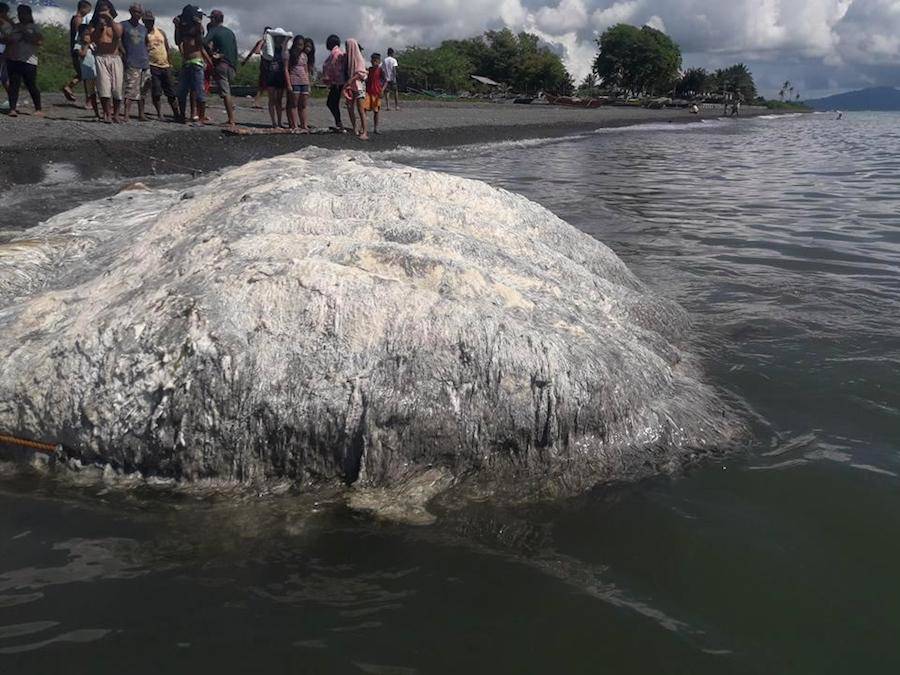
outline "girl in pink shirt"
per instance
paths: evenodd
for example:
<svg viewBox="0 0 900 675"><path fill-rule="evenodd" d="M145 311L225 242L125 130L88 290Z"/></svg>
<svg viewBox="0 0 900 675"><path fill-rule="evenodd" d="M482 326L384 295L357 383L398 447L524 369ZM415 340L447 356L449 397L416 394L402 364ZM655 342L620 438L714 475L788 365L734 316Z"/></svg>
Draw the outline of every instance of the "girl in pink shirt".
<svg viewBox="0 0 900 675"><path fill-rule="evenodd" d="M369 140L366 117L364 109L365 91L365 84L368 71L359 46L355 39L347 39L346 46L347 80L343 91L352 125L356 134L360 140Z"/></svg>
<svg viewBox="0 0 900 675"><path fill-rule="evenodd" d="M290 49L285 52L285 67L290 87L288 91L288 111L289 125L292 130L298 130L302 133L308 133L308 100L310 93L310 69L306 47L307 42L302 35L296 35L293 40Z"/></svg>

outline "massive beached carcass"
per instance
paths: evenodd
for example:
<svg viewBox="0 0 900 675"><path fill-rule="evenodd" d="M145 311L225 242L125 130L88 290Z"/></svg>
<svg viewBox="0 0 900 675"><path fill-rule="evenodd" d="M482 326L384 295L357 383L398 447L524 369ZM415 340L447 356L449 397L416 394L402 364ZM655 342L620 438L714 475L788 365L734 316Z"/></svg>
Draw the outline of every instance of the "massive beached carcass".
<svg viewBox="0 0 900 675"><path fill-rule="evenodd" d="M676 345L687 320L680 308L652 294L610 249L524 198L479 182L383 162L360 154L309 151L240 166L182 189L130 190L58 215L6 246L0 260L0 431L63 445L68 456L130 472L189 481L205 478L251 483L285 479L301 487L330 482L389 487L431 470L453 482L470 479L528 494L575 493L601 481L669 469L700 453L729 446L738 428L724 404Z"/></svg>

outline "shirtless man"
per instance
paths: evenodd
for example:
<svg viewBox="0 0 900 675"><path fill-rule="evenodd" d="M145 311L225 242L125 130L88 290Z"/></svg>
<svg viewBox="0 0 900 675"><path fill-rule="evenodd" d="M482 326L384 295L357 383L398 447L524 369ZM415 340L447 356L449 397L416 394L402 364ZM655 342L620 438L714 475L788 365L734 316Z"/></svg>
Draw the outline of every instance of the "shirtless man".
<svg viewBox="0 0 900 675"><path fill-rule="evenodd" d="M97 14L93 22L92 39L96 47L97 90L100 97L103 111L103 121L107 123L120 123L119 106L122 98L123 78L123 62L121 57L123 29L121 25L115 21L112 14L103 3L98 3Z"/></svg>
<svg viewBox="0 0 900 675"><path fill-rule="evenodd" d="M196 7L187 6L181 16L175 18L176 32L176 39L182 58L182 67L178 82L179 120L183 123L187 121L185 116L189 94L193 93L196 99L198 117L202 121L206 119L205 106L204 72L207 65L213 65L204 46L202 20L203 15Z"/></svg>

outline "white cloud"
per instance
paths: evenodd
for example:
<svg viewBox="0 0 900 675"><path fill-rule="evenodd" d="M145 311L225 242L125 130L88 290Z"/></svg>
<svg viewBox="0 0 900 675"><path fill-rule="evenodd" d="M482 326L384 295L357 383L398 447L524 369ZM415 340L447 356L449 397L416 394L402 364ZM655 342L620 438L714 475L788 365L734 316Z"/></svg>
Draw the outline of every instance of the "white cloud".
<svg viewBox="0 0 900 675"><path fill-rule="evenodd" d="M619 23L636 23L636 17L643 8L645 4L644 0L627 0L625 1L615 2L607 6L598 8L592 13L591 21L594 28L601 31Z"/></svg>
<svg viewBox="0 0 900 675"><path fill-rule="evenodd" d="M536 25L546 32L559 35L583 29L587 23L588 17L587 9L583 0L562 0L557 7L541 7L534 15Z"/></svg>
<svg viewBox="0 0 900 675"><path fill-rule="evenodd" d="M597 34L620 21L667 30L689 56L704 65L745 60L758 72L779 69L789 78L791 68L830 87L853 80L900 84L900 0L625 0L335 0L329 3L285 3L281 0L257 0L250 5L232 0L214 5L226 13L226 23L236 29L242 47L250 46L265 24L278 25L313 37L321 44L332 31L344 37L354 36L371 49L436 44L444 39L465 37L498 26L535 32L561 53L576 79L584 75L593 59ZM146 1L145 6L156 11L161 27L171 28L171 16L179 12L185 0ZM68 10L39 10L38 15L66 23Z"/></svg>
<svg viewBox="0 0 900 675"><path fill-rule="evenodd" d="M667 32L667 29L665 23L661 17L657 15L653 15L646 21L645 25L655 29L662 32Z"/></svg>

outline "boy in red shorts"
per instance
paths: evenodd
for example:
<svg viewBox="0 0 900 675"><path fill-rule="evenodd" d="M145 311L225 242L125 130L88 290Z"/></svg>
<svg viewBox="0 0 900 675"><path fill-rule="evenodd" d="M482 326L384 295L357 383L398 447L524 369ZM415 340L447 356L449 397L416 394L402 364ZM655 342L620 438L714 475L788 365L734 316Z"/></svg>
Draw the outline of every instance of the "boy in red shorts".
<svg viewBox="0 0 900 675"><path fill-rule="evenodd" d="M373 112L374 130L375 135L379 133L378 128L380 109L381 111L381 97L385 86L384 74L381 67L381 55L378 53L373 53L371 57L371 66L368 70L366 82L366 96L363 109L367 112Z"/></svg>

